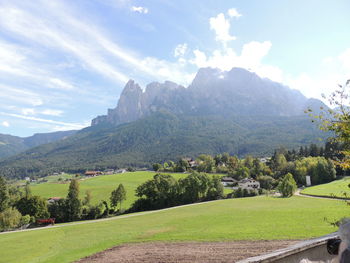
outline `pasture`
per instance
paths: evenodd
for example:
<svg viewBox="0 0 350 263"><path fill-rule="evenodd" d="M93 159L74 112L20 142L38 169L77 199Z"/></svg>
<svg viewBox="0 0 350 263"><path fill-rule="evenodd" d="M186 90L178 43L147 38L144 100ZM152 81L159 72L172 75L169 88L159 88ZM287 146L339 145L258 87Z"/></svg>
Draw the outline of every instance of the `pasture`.
<svg viewBox="0 0 350 263"><path fill-rule="evenodd" d="M331 182L326 184L318 185L306 188L300 192L303 194L314 195L318 196L331 197L339 197L343 198L346 197L345 194L350 195L350 190L349 186L350 182L350 177L345 177L345 178ZM349 195L348 198L350 197Z"/></svg>
<svg viewBox="0 0 350 263"><path fill-rule="evenodd" d="M126 200L123 204L123 208L125 209L129 208L136 199L135 192L137 186L152 178L156 173L147 171L139 171L135 172L128 172L119 174L107 175L102 175L95 177L83 177L79 179L80 189L80 198L83 199L87 190L90 190L92 195L92 203L95 204L103 200L109 201L111 192L117 188L120 183L123 184L127 192ZM48 178L48 182L44 183L30 185L33 195L38 195L45 198L54 197L66 197L68 192L69 181L59 181L51 176ZM188 174L174 173L171 175L177 179L184 177ZM72 175L68 176L66 174L64 178L72 178Z"/></svg>
<svg viewBox="0 0 350 263"><path fill-rule="evenodd" d="M271 240L306 239L323 235L338 230L324 220L325 217L330 221L349 215L349 209L343 201L310 198L297 196L290 198L284 198L259 196L259 197L220 200L150 213L140 213L130 217L115 217L107 221L90 222L74 225L69 225L59 228L47 228L25 232L0 234L0 262L10 263L15 262L71 262L103 250L125 243L129 243L153 241L221 241L244 240Z"/></svg>
<svg viewBox="0 0 350 263"><path fill-rule="evenodd" d="M135 191L137 187L146 181L153 178L156 173L148 171L139 171L135 172L129 172L120 174L106 175L99 175L101 176L87 178L83 177L79 179L80 187L80 198L83 199L87 190L90 190L92 195L92 203L95 204L103 200L109 201L111 192L121 183L123 184L127 192L126 201L123 202L123 208L126 209L130 207L132 203L136 200ZM56 197L66 197L68 192L69 182L64 180L73 178L73 175L64 174L64 175L44 177L44 179L48 181L44 183L31 183L32 194L41 196L45 198ZM179 173L163 173L166 174L170 174L177 179L185 177L189 174ZM233 190L225 189L225 193L229 193ZM62 177L61 181L57 180Z"/></svg>

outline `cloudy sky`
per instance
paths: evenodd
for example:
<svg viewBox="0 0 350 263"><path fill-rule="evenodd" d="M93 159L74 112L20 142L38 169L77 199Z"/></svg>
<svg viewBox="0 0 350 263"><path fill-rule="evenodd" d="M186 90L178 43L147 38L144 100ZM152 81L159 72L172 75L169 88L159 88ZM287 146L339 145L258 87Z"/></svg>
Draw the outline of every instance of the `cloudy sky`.
<svg viewBox="0 0 350 263"><path fill-rule="evenodd" d="M16 0L0 0L0 133L25 136L38 132L78 129L89 125L91 119L116 106L119 95L128 79L133 79L143 86L152 81L170 80L186 86L189 85L199 67L217 67L226 71L234 67L243 67L255 72L259 75L283 83L301 91L305 96L320 98L322 93L327 94L350 77L350 1L346 0L244 0L218 1L178 0L174 1L158 0L139 1L129 0L34 0L30 1Z"/></svg>

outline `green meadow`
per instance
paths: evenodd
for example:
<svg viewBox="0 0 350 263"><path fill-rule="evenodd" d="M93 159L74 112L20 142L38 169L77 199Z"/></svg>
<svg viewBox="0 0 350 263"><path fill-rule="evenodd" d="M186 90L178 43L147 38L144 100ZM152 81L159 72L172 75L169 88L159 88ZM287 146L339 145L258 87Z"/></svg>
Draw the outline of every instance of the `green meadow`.
<svg viewBox="0 0 350 263"><path fill-rule="evenodd" d="M290 198L284 198L259 196L259 197L220 200L191 206L180 207L168 210L161 210L154 213L141 213L131 217L116 217L107 221L89 222L77 225L69 225L59 228L49 228L32 231L13 233L0 234L0 262L24 262L28 263L41 262L71 262L100 251L125 243L155 241L217 241L250 240L306 239L323 235L338 230L326 222L325 217L330 221L349 215L350 210L343 201L302 197L298 196Z"/></svg>
<svg viewBox="0 0 350 263"><path fill-rule="evenodd" d="M116 189L119 184L122 183L126 189L127 193L127 199L123 204L123 208L126 209L130 207L132 203L136 200L135 191L137 187L146 181L153 178L152 177L157 173L148 171L139 171L135 172L129 172L121 174L106 175L102 175L95 177L85 178L83 176L80 180L80 197L83 198L87 190L90 190L92 195L92 203L95 204L102 200L109 201L110 195L113 190ZM69 181L64 181L65 179L69 179L74 176L65 174L64 175L44 177L48 181L44 183L35 183L30 185L33 195L38 195L45 198L56 197L66 197L69 185ZM182 178L188 175L183 173L166 173L171 175L177 179ZM229 189L225 189L225 194L233 191ZM62 177L62 182L57 180Z"/></svg>
<svg viewBox="0 0 350 263"><path fill-rule="evenodd" d="M349 186L350 182L350 177L345 177L345 178L331 182L326 184L318 185L306 188L300 192L303 194L314 195L320 196L331 197L333 196L338 197L342 197L342 198L346 197L345 194L350 195L350 190Z"/></svg>

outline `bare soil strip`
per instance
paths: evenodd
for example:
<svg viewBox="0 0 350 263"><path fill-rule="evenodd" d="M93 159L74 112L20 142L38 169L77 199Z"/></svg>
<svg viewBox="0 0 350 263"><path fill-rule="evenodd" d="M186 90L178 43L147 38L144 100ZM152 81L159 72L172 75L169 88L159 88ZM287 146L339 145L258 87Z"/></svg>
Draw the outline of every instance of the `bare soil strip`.
<svg viewBox="0 0 350 263"><path fill-rule="evenodd" d="M212 262L216 263L223 262L235 262L239 260L268 253L273 251L293 245L301 240L275 240L273 241L245 241L223 242L159 242L137 243L121 245L104 251L82 259L76 262L83 263L94 263L98 262L109 263L134 263L138 262L147 263L158 263L162 262L179 263L201 263Z"/></svg>

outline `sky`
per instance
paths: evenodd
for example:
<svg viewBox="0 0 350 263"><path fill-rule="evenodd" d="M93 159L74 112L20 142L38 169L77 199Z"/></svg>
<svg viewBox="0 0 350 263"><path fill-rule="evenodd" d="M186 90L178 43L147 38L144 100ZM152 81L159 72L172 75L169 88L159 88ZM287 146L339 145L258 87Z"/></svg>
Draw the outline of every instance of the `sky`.
<svg viewBox="0 0 350 263"><path fill-rule="evenodd" d="M173 1L159 0L138 1L134 0L36 0L29 1L16 0L0 0L0 133L22 136L29 136L35 133L77 129L88 126L95 116L106 114L108 108L115 108L120 94L128 79L133 79L144 88L149 82L170 80L185 86L189 85L200 67L215 67L225 71L234 67L243 67L259 75L284 84L301 91L306 97L321 98L321 94L328 94L350 77L350 0L244 0L216 1L180 0Z"/></svg>

